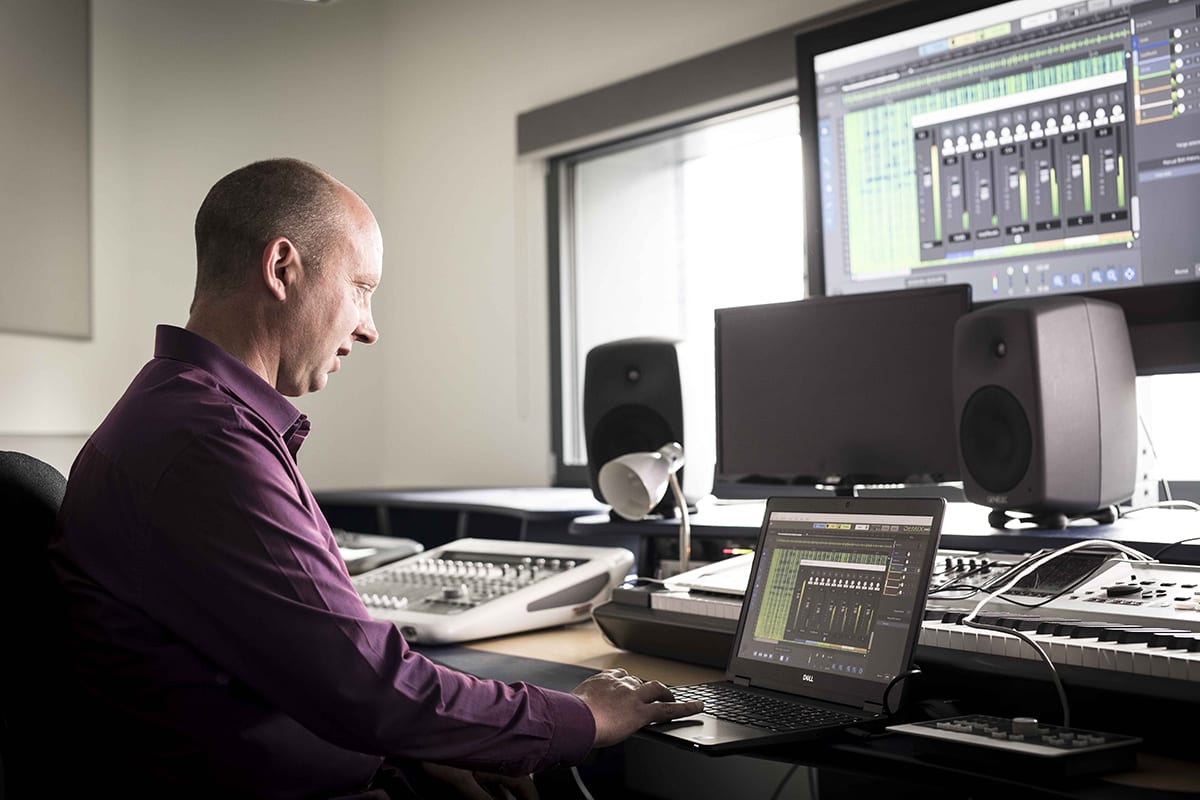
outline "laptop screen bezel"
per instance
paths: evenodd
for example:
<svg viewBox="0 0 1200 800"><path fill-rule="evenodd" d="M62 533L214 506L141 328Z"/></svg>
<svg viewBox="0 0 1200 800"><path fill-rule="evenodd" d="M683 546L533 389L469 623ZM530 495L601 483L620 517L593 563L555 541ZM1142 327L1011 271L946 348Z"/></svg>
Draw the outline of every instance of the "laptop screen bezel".
<svg viewBox="0 0 1200 800"><path fill-rule="evenodd" d="M930 575L937 551L946 502L942 497L831 497L825 498L773 497L767 499L751 572L726 674L729 680L749 678L754 686L861 708L882 706L887 685L877 681L784 665L739 656L743 633L752 608L752 598L765 549L764 545L772 513L785 512L920 516L932 517L929 542L921 561L922 589L913 594L913 629L905 644L900 663L902 672L911 664L922 622ZM801 675L812 675L811 681L802 680ZM900 695L894 692L893 705Z"/></svg>

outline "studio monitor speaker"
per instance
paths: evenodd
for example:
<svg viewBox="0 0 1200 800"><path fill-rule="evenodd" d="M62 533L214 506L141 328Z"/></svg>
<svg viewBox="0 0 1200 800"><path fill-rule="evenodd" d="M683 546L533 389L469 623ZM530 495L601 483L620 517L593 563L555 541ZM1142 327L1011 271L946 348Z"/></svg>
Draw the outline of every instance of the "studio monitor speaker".
<svg viewBox="0 0 1200 800"><path fill-rule="evenodd" d="M992 508L991 524L1002 528L1011 511L1026 512L1039 527L1063 527L1069 518L1087 516L1111 522L1111 506L1132 496L1136 478L1137 424L1134 362L1122 308L1107 301L1071 296L1005 301L965 314L956 324L954 340L954 404L958 427L960 463L966 499Z"/></svg>
<svg viewBox="0 0 1200 800"><path fill-rule="evenodd" d="M598 501L605 502L599 490L598 473L601 467L612 459L630 452L654 451L671 441L683 445L685 461L678 474L686 498L691 505L708 491L697 487L701 478L708 478L710 487L714 435L705 436L683 389L681 362L687 364L679 342L660 338L635 338L615 341L595 346L586 355L583 397L583 414L589 485ZM673 516L675 503L671 491L667 493L653 513ZM714 424L710 416L707 427Z"/></svg>

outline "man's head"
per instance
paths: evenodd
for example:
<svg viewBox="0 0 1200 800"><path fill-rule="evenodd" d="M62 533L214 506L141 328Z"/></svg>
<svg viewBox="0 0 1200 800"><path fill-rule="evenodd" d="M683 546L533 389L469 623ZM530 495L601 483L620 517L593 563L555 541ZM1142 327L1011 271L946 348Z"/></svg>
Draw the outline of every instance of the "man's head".
<svg viewBox="0 0 1200 800"><path fill-rule="evenodd" d="M209 192L196 216L197 280L189 328L209 337L247 363L284 394L295 396L323 388L329 372L336 371L356 340L370 344L378 338L370 308L371 294L381 278L382 240L373 214L357 194L315 166L295 159L276 159L249 164L220 179Z"/></svg>

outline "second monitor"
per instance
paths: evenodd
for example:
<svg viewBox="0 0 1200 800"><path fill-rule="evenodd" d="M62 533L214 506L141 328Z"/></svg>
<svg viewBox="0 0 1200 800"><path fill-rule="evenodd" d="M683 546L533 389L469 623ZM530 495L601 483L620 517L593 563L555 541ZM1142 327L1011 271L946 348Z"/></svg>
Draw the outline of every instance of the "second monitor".
<svg viewBox="0 0 1200 800"><path fill-rule="evenodd" d="M952 395L952 346L955 321L971 308L970 291L964 284L914 290L812 298L794 302L720 309L715 312L717 447L714 494L729 497L777 494L780 486L831 486L844 493L861 484L935 483L960 479Z"/></svg>

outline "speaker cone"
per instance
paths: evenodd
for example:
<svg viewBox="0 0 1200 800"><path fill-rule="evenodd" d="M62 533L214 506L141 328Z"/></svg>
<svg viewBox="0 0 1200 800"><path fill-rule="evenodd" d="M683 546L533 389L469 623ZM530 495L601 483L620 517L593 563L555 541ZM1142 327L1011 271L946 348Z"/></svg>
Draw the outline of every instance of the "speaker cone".
<svg viewBox="0 0 1200 800"><path fill-rule="evenodd" d="M1008 390L990 384L979 389L965 403L960 422L960 444L963 461L971 476L978 484L991 494L1007 494L1025 477L1031 461L1033 445L1031 429L1026 415L1020 403Z"/></svg>

